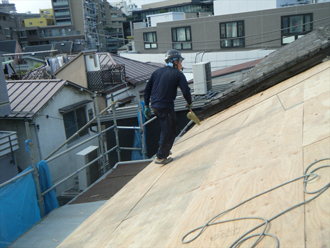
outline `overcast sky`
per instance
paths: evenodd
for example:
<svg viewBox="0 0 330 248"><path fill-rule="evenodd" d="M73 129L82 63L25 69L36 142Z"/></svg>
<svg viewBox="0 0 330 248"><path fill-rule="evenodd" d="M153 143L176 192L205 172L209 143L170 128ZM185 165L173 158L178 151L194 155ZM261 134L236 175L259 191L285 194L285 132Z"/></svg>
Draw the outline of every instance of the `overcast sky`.
<svg viewBox="0 0 330 248"><path fill-rule="evenodd" d="M51 8L51 0L9 0L9 3L14 3L16 7L17 12L20 13L24 13L28 11L30 11L33 13L39 13L39 9L42 9ZM132 3L134 3L140 7L142 6L140 5L147 4L161 1L163 0L131 0ZM119 0L117 1L110 1L108 0L108 2L119 2ZM125 1L128 3L128 0Z"/></svg>

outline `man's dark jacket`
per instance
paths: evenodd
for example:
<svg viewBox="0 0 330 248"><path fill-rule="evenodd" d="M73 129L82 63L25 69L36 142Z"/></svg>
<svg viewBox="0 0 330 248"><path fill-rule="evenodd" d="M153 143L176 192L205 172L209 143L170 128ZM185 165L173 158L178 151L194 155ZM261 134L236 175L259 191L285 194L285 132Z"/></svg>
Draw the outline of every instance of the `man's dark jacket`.
<svg viewBox="0 0 330 248"><path fill-rule="evenodd" d="M169 66L166 66L155 71L151 76L145 88L144 94L145 104L146 107L149 107L149 101L151 96L151 107L156 108L166 108L170 109L174 108L174 101L177 95L177 88L180 88L188 104L192 104L190 89L187 83L187 81L183 73L177 69Z"/></svg>

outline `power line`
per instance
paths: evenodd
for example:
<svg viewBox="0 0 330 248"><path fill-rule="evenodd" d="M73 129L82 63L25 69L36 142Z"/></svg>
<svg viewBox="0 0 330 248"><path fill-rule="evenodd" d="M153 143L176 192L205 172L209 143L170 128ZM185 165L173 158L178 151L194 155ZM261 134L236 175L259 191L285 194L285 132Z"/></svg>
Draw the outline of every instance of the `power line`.
<svg viewBox="0 0 330 248"><path fill-rule="evenodd" d="M274 30L266 32L250 35L241 36L241 37L228 38L222 39L219 36L219 39L208 40L202 41L185 41L183 42L193 43L191 44L201 43L205 43L218 42L222 40L227 40L241 38L250 38L255 37L259 39L263 38L267 38L267 36L265 37L260 37L258 36L273 34L279 32L283 32L281 31L286 30L290 28L282 28L280 29ZM325 18L309 22L299 25L293 27L299 27L310 24L314 24L320 22L322 22L321 23L330 19L330 17L325 17ZM100 36L104 36L107 38L111 38L121 40L125 40L129 41L132 39L119 38L114 36L106 35L95 33L90 32L90 33L99 35ZM171 44L174 42L165 42L158 41L152 43L163 44ZM141 40L133 40L136 42L145 42L147 41ZM262 44L267 42L261 42L257 44ZM168 25L169 27L173 27L174 26ZM294 35L295 34L291 34L292 35ZM290 35L290 33L288 34L289 35ZM271 41L266 41L269 42Z"/></svg>

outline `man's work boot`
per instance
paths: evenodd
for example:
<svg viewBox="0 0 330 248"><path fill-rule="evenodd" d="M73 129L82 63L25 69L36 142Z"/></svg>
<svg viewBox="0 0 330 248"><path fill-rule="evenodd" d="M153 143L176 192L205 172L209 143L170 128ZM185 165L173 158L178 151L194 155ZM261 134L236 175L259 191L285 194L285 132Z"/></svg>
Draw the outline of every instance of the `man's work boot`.
<svg viewBox="0 0 330 248"><path fill-rule="evenodd" d="M169 163L173 161L173 158L170 157L166 158L160 159L157 157L156 156L155 162L156 164L160 164L162 166Z"/></svg>

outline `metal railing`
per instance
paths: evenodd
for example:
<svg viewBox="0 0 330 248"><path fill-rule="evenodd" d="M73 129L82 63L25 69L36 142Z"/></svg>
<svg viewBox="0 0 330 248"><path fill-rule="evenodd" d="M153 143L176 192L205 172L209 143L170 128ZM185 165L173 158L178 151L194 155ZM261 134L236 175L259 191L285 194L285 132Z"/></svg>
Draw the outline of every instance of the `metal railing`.
<svg viewBox="0 0 330 248"><path fill-rule="evenodd" d="M113 151L117 150L118 162L116 165L126 162L121 162L120 150L130 150L134 151L138 150L142 150L143 157L143 161L152 161L150 160L146 160L145 136L144 131L145 124L146 125L157 118L155 117L143 124L142 117L142 108L140 102L140 95L138 98L139 102L138 107L138 111L140 119L140 127L120 126L117 125L116 114L116 105L119 100L113 101L113 94L112 97L112 103L100 112L98 112L96 98L96 94L94 97L94 108L96 116L52 152L44 159L47 163L60 157L78 147L96 138L99 138L99 143L100 155L74 172L57 182L50 188L43 192L41 192L39 182L39 176L34 157L33 146L33 142L28 142L30 150L30 155L32 166L33 168L1 184L0 187L1 188L25 176L30 173L34 173L33 174L37 189L38 203L42 218L44 215L43 203L44 205L43 196L55 188L91 165L97 161L101 161L103 174L106 174L106 165L108 164L107 155ZM142 148L126 147L120 147L119 140L119 135L118 133L120 129L135 130L140 130L142 143ZM59 150L77 136L81 132L95 122L97 120L98 133L71 147L66 149L60 153L56 154ZM101 124L100 117L111 108L112 112L114 125L102 131L101 130ZM104 134L113 129L115 134L116 145L107 151L104 148L104 142L103 138ZM31 141L31 136L28 121L25 124L28 141Z"/></svg>

